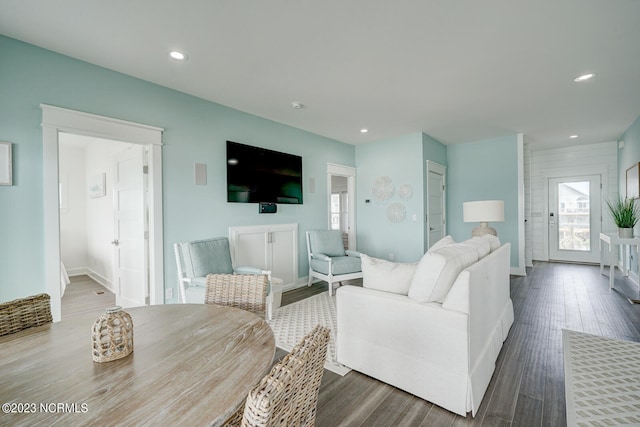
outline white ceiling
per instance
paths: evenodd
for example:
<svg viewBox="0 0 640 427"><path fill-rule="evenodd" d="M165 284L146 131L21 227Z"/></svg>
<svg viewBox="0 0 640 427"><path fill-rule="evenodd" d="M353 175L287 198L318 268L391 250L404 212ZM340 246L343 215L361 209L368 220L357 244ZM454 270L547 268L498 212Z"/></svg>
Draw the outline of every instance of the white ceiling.
<svg viewBox="0 0 640 427"><path fill-rule="evenodd" d="M446 144L480 140L522 132L528 141L546 145L567 145L571 133L581 136L573 142L582 144L617 140L640 114L640 0L261 0L120 0L98 1L76 0L0 0L0 34L285 124L353 144L424 132ZM187 52L188 61L181 63L167 58L173 48ZM588 72L598 73L593 80L580 84L573 83L573 77ZM306 107L296 111L289 106L295 100ZM363 126L370 130L366 135L359 132Z"/></svg>

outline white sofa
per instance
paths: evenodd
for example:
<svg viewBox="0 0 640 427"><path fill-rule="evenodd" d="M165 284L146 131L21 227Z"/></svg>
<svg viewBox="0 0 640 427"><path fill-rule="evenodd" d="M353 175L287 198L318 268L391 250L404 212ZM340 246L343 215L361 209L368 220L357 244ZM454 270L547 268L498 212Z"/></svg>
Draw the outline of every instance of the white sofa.
<svg viewBox="0 0 640 427"><path fill-rule="evenodd" d="M496 237L487 252L485 243L477 238L454 244L449 236L436 244L417 264L399 264L363 256L363 287L343 286L337 292L337 360L348 367L406 391L465 417L469 411L475 416L495 369L495 362L514 319L513 307L510 297L510 243L500 246Z"/></svg>

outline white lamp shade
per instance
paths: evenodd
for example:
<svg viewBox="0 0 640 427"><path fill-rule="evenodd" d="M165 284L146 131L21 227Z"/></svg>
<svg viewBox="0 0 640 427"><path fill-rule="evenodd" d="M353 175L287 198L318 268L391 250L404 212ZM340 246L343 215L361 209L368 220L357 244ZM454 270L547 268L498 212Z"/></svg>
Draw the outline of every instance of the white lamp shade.
<svg viewBox="0 0 640 427"><path fill-rule="evenodd" d="M500 200L490 200L486 201L479 201L463 202L463 222L500 222L504 221L504 201Z"/></svg>

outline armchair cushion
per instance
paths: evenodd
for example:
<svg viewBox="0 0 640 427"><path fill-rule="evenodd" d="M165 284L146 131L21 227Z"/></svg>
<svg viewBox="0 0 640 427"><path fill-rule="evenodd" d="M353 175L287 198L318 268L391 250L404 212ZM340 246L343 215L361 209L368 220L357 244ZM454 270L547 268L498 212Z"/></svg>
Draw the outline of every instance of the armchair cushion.
<svg viewBox="0 0 640 427"><path fill-rule="evenodd" d="M359 257L361 257L362 254L360 252L352 250L345 250L345 254L348 256Z"/></svg>
<svg viewBox="0 0 640 427"><path fill-rule="evenodd" d="M229 247L229 242L227 238L218 238L214 239L204 240L190 242L182 245L181 248L183 255L186 277L203 277L210 273L216 274L221 273L226 274L233 273L233 269L231 259Z"/></svg>
<svg viewBox="0 0 640 427"><path fill-rule="evenodd" d="M345 256L344 244L339 230L316 230L310 232L310 241L312 253L321 253L331 257Z"/></svg>
<svg viewBox="0 0 640 427"><path fill-rule="evenodd" d="M372 257L362 254L361 259L362 263L363 281L363 287L403 295L407 295L418 263L397 263Z"/></svg>
<svg viewBox="0 0 640 427"><path fill-rule="evenodd" d="M347 256L342 256L338 257L331 257L332 273L334 275L338 275L352 273L361 271L361 259L357 257ZM315 257L315 254L310 263L310 267L315 271L329 275L329 262Z"/></svg>
<svg viewBox="0 0 640 427"><path fill-rule="evenodd" d="M239 266L234 269L234 274L253 274L257 275L261 274L265 274L265 271L259 268L248 266Z"/></svg>
<svg viewBox="0 0 640 427"><path fill-rule="evenodd" d="M332 258L322 253L314 253L312 256L312 258L318 260L326 262L329 262L331 259Z"/></svg>

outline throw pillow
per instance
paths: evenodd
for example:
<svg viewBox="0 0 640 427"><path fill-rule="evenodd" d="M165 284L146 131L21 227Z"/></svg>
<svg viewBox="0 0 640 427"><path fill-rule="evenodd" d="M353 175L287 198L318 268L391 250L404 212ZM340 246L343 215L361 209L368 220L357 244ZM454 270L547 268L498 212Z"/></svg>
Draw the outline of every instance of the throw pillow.
<svg viewBox="0 0 640 427"><path fill-rule="evenodd" d="M377 258L371 257L361 254L361 262L363 277L363 287L367 288L404 295L408 294L409 289L416 267L418 263L397 263Z"/></svg>
<svg viewBox="0 0 640 427"><path fill-rule="evenodd" d="M466 240L460 243L474 247L477 250L480 260L491 252L491 246L489 240L481 237L473 237L473 238Z"/></svg>
<svg viewBox="0 0 640 427"><path fill-rule="evenodd" d="M486 234L481 237L481 238L487 240L490 244L490 248L491 252L499 248L501 244L499 238L496 236L490 234Z"/></svg>
<svg viewBox="0 0 640 427"><path fill-rule="evenodd" d="M410 298L420 302L441 302L443 301L460 272L478 260L478 252L472 246L461 244L454 244L425 254L419 262L412 280L408 294Z"/></svg>
<svg viewBox="0 0 640 427"><path fill-rule="evenodd" d="M450 245L455 244L455 242L452 237L452 236L448 235L438 241L431 246L428 251L434 251Z"/></svg>

